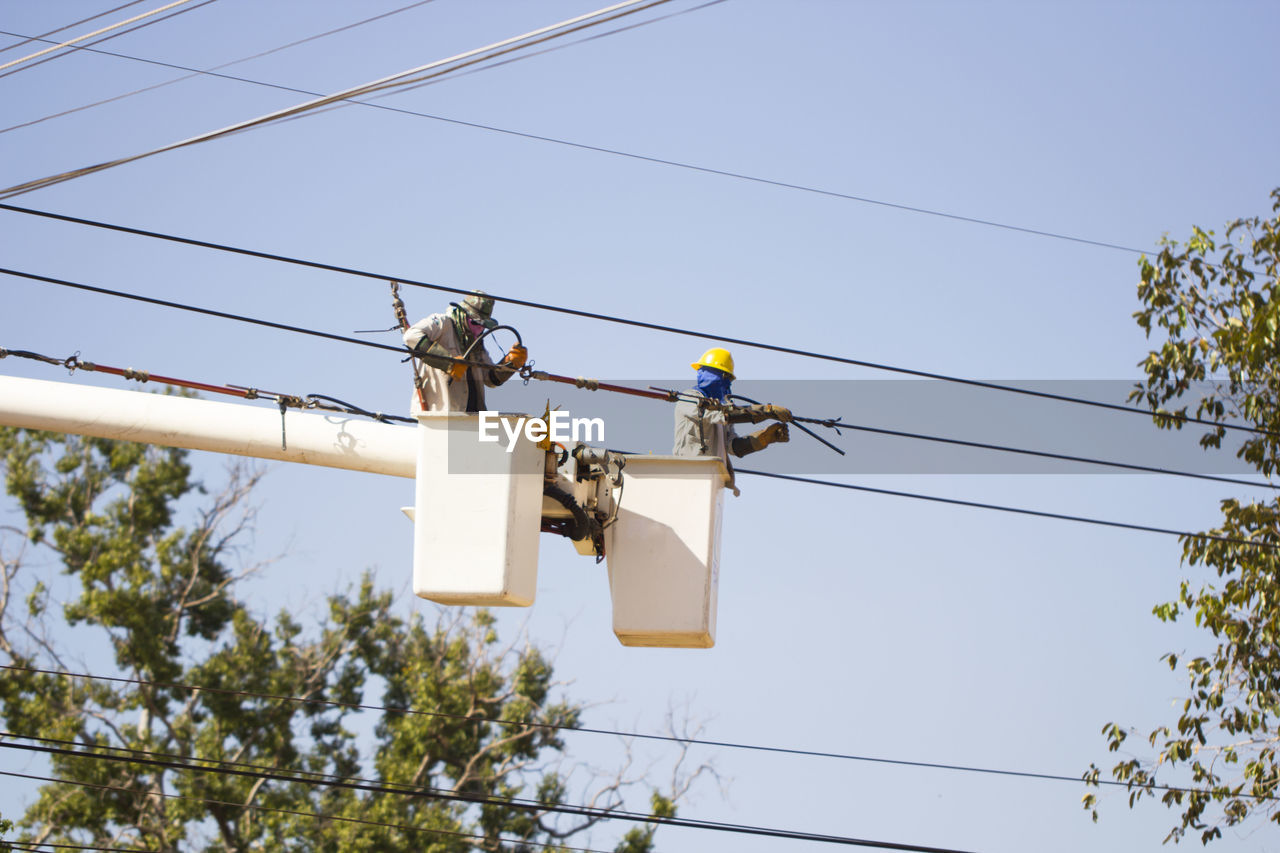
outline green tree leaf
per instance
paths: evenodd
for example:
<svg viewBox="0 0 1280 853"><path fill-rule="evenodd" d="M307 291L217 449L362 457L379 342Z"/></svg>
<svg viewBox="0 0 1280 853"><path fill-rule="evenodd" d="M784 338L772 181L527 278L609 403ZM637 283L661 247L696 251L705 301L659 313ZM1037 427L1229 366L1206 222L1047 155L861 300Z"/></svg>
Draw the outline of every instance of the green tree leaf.
<svg viewBox="0 0 1280 853"><path fill-rule="evenodd" d="M1182 538L1184 562L1212 569L1219 581L1195 587L1183 580L1177 601L1157 605L1153 612L1160 620L1173 621L1184 610L1217 644L1211 654L1184 660L1172 653L1164 657L1170 667L1186 672L1188 692L1174 725L1153 728L1147 739L1156 752L1150 759L1123 761L1112 770L1113 778L1128 785L1130 806L1159 791L1167 774L1176 773L1172 785L1190 790L1164 790L1159 799L1179 816L1165 840L1179 841L1189 832L1197 832L1203 844L1221 837L1221 829L1258 817L1280 824L1280 765L1276 753L1280 731L1280 550L1212 540L1193 535ZM1215 423L1242 422L1258 429L1241 444L1237 455L1268 478L1280 468L1280 299L1278 273L1280 254L1280 187L1271 193L1273 215L1229 222L1222 242L1198 227L1184 246L1165 238L1157 258L1140 260L1138 325L1157 344L1140 364L1145 375L1130 398L1146 403L1158 428L1182 428L1185 423L1167 416L1167 412L1190 411ZM1263 501L1222 500L1222 521L1210 534L1280 546L1280 498ZM1213 425L1199 437L1206 450L1218 452L1227 429ZM1126 735L1110 723L1102 730L1111 751L1118 751ZM1084 806L1096 815L1097 798L1088 793Z"/></svg>

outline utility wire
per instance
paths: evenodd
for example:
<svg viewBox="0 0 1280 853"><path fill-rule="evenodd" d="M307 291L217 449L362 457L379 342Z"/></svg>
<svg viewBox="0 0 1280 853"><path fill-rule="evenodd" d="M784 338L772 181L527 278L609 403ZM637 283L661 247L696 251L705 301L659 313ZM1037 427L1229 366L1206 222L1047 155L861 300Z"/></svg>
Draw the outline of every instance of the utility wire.
<svg viewBox="0 0 1280 853"><path fill-rule="evenodd" d="M978 225L1138 254L1145 254L1146 250L1118 244L1002 222L862 196L819 187L799 184L599 146L401 108L366 100L348 98L343 101L369 107L446 123L589 151L776 187ZM322 93L234 75L216 74L216 70L257 57L249 57L205 70L120 53L81 47L80 49L111 56L190 72L190 75L0 129L0 134L129 97L199 75L203 75L300 94L319 97ZM481 69L473 69L464 73L496 67L512 60L504 60ZM688 12L724 1L714 0ZM632 26L639 26L669 17L668 15ZM21 39L20 34L0 32ZM585 40L603 37L598 35ZM632 28L625 27L615 32Z"/></svg>
<svg viewBox="0 0 1280 853"><path fill-rule="evenodd" d="M841 421L837 426L842 429L909 439L1022 455L1157 474L1214 481L1259 488L1280 489L1280 485L1217 475L1080 456L947 437L854 424Z"/></svg>
<svg viewBox="0 0 1280 853"><path fill-rule="evenodd" d="M97 30L40 50L26 56L0 64L0 71L13 67L65 47L71 46L80 42L145 19L193 1L191 0L173 0L173 2L136 16L118 22Z"/></svg>
<svg viewBox="0 0 1280 853"><path fill-rule="evenodd" d="M279 781L287 781L305 784L320 784L353 782L388 788L387 793L455 796L453 789L421 785L373 780L365 778L241 762L98 744L87 744L75 741L0 731L0 738L13 738L27 740L69 748L80 747L84 757L95 757L94 753L84 753L84 748L167 760L179 763L184 769L216 771L223 768L278 774L282 773L297 777ZM548 805L568 806L573 804L559 802L547 803L538 800L497 794L484 795L463 793L456 796L483 805L508 805L519 804L533 808L541 808ZM642 819L648 814L615 808L602 808L591 806L595 810L608 813L612 817ZM530 736L543 727L535 723L525 723ZM471 722L486 722L472 716Z"/></svg>
<svg viewBox="0 0 1280 853"><path fill-rule="evenodd" d="M1103 409L1151 418L1157 416L1184 423L1191 423L1280 438L1280 432L1234 423L1222 423L1181 413L1162 410L1154 413L1118 404L962 377L733 337L710 332L648 322L506 296L489 294L497 302L683 336L893 373ZM447 293L467 295L471 290L409 279L402 277L199 240L1 203L0 209L61 221L301 266L383 281L394 280L406 285Z"/></svg>
<svg viewBox="0 0 1280 853"><path fill-rule="evenodd" d="M18 35L5 33L24 40L0 48L0 53L15 49L36 41L45 41L47 37L80 25L144 2L144 0L129 0L129 2L43 33L37 36L26 37Z"/></svg>
<svg viewBox="0 0 1280 853"><path fill-rule="evenodd" d="M810 750L736 742L612 730L575 725L548 723L533 724L507 719L366 704L347 703L317 698L306 698L177 683L49 670L32 667L0 664L0 669L14 672L101 681L148 687L156 687L281 702L290 702L348 709L461 721L478 721L506 727L531 726L535 728L677 744L684 746L709 747L811 758L859 762L1061 782L1081 783L1085 780L1077 776L1013 770L967 765L886 758L828 751ZM1092 783L1101 786L1128 787L1128 782L1099 779ZM1156 785L1156 789L1189 793L1192 789ZM1273 796L1255 796L1254 799L1278 799Z"/></svg>
<svg viewBox="0 0 1280 853"><path fill-rule="evenodd" d="M1200 539L1268 549L1280 549L1280 543L1245 539L1123 522L994 504L859 485L735 467L734 472L795 482L864 492L1003 512L1139 531L1172 535L1188 539Z"/></svg>
<svg viewBox="0 0 1280 853"><path fill-rule="evenodd" d="M99 851L99 853L161 853L152 848L132 847L128 848L116 847L106 847L98 845L85 845L49 842L45 841L38 842L10 840L8 841L0 840L0 844L6 844L20 850L38 850L44 848Z"/></svg>
<svg viewBox="0 0 1280 853"><path fill-rule="evenodd" d="M1171 535L1183 538L1197 538L1265 548L1278 548L1278 544L1138 524L992 504L863 486L746 469L735 469L742 473L901 497L1098 525ZM145 302L285 330L403 353L405 349L317 331L167 301L1 268L0 272L41 281ZM983 445L989 450L1005 449L1010 451L1069 458L1063 455L1004 447L997 445ZM1085 461L1095 464L1115 464L1121 467L1137 467L1129 464L1075 457L1079 461ZM955 439L938 439L957 444L978 444ZM1183 472L1187 476L1215 479L1221 478ZM1250 486L1270 485L1243 481L1235 481ZM1172 470L1160 469L1157 473L1172 474ZM918 434L903 434L903 436L922 437ZM867 428L872 431L885 432L889 431Z"/></svg>
<svg viewBox="0 0 1280 853"><path fill-rule="evenodd" d="M155 90L202 75L264 86L284 91L320 97L322 93L265 83L242 77L215 73L220 69L257 59L336 34L422 6L435 0L417 0L417 2L342 26L306 37L257 53L214 66L208 69L200 69L79 45L72 49L140 62L191 73L155 84L0 129L0 134L131 97L135 95ZM23 38L22 35L0 30L0 34ZM28 40L44 41L43 37L28 37Z"/></svg>
<svg viewBox="0 0 1280 853"><path fill-rule="evenodd" d="M69 371L101 372L144 383L152 381L167 385L232 396L248 400L263 398L272 400L282 407L319 410L366 417L379 422L395 422L416 424L417 420L413 418L370 411L330 396L321 394L294 395L263 390L253 387L229 385L218 385L166 376L132 368L119 368L83 360L78 353L64 359L54 358L30 351L10 349L0 346L0 358L16 357L39 361L51 365L65 368Z"/></svg>
<svg viewBox="0 0 1280 853"><path fill-rule="evenodd" d="M389 794L473 805L481 804L502 805L520 811L564 814L601 820L620 820L636 823L734 833L754 836L923 853L965 853L951 848L796 831L734 823L618 812L590 807L546 804L530 805L471 795L401 791L385 786L352 782L302 780L278 773L256 772L226 768L195 767L179 762L137 757L131 758L52 747L0 742L0 749L11 749L114 763L210 773L271 781L292 782L376 793Z"/></svg>
<svg viewBox="0 0 1280 853"><path fill-rule="evenodd" d="M365 347L395 352L402 355L409 354L404 346L399 347L326 332L238 315L130 293L4 268L0 268L0 273L70 288L196 313L317 337L353 344Z"/></svg>
<svg viewBox="0 0 1280 853"><path fill-rule="evenodd" d="M183 7L165 14L104 35L85 45L70 45L70 50L82 49L91 45L96 45L126 35L133 33L156 24L161 23L211 4L216 0L202 0L192 5ZM57 53L6 71L0 75L1 78L33 69L48 62L54 61L71 53Z"/></svg>
<svg viewBox="0 0 1280 853"><path fill-rule="evenodd" d="M602 9L440 60L413 68L332 94L137 154L26 182L0 190L0 198L7 198L129 163L169 151L222 137L298 115L350 98L409 85L446 74L554 38L666 3L671 0L626 0Z"/></svg>
<svg viewBox="0 0 1280 853"><path fill-rule="evenodd" d="M841 421L835 427L875 434L1044 458L1157 474L1214 481L1259 488L1280 489L1280 485L1223 476L1059 453L854 424ZM0 273L136 301L319 337L407 354L409 350L399 347L214 310L35 274L0 268ZM155 377L157 381L221 393L233 393L243 397L246 389L228 390L226 386L218 387L165 377ZM19 350L10 350L11 354L23 357L34 357L45 362L74 369L78 365L75 355L71 359L59 360ZM327 398L346 407L347 413L368 415L376 419L380 416L347 404ZM528 374L533 379L546 378L539 371L533 371ZM107 372L113 372L133 379L118 369L106 368ZM602 390L624 390L615 386L601 386ZM805 419L816 423L829 424L815 419ZM91 362L86 369L93 369Z"/></svg>
<svg viewBox="0 0 1280 853"><path fill-rule="evenodd" d="M0 770L0 775L37 781L69 785L98 790L146 796L160 796L164 798L196 803L331 821L413 832L433 834L475 840L485 840L483 836L438 828L422 827L320 813L269 807L252 803L234 802L128 788L121 786L105 785L74 780L20 773ZM563 847L563 849L577 853L608 853L589 848ZM544 847L548 846L535 842L522 841L522 843Z"/></svg>

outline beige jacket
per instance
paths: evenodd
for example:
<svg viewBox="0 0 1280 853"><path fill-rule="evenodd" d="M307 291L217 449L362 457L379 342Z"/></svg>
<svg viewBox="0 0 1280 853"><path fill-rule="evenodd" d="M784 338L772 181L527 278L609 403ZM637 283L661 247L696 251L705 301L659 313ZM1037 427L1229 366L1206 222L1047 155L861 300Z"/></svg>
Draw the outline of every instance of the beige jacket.
<svg viewBox="0 0 1280 853"><path fill-rule="evenodd" d="M490 368L470 367L465 378L451 381L447 372L430 366L419 360L415 360L415 367L425 398L427 411L473 412L486 410L485 387L496 387L504 383L512 374ZM404 344L414 350L421 342L424 349L430 343L422 343L424 338L441 346L450 356L461 357L464 349L460 344L452 320L447 313L433 314L414 324L403 333ZM469 360L489 365L494 364L482 343L472 350ZM422 410L416 389L412 396L411 411L415 414Z"/></svg>

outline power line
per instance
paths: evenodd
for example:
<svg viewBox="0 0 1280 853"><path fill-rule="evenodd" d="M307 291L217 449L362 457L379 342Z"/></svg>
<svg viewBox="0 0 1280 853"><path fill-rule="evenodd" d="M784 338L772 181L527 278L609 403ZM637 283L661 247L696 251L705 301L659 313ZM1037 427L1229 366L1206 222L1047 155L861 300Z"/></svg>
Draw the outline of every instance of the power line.
<svg viewBox="0 0 1280 853"><path fill-rule="evenodd" d="M131 789L121 786L96 784L75 780L41 776L0 770L0 775L58 784L64 784L93 789L146 796L158 796L168 799L279 814L413 832L448 836L476 840L485 840L483 836L438 828L422 827L328 814L269 807L251 803L233 802L144 790ZM566 847L562 848L577 853L608 853L587 848ZM523 843L546 847L540 843L524 841Z"/></svg>
<svg viewBox="0 0 1280 853"><path fill-rule="evenodd" d="M1280 549L1280 543L1243 539L1212 534L1194 532L1081 516L1037 510L880 488L735 467L735 472L795 482L940 503L1039 517L1139 531L1171 535L1191 539L1201 539L1268 549Z"/></svg>
<svg viewBox="0 0 1280 853"><path fill-rule="evenodd" d="M1280 489L1280 485L1217 475L1080 456L947 437L854 424L841 421L837 426L842 429L916 440L1022 455L1122 469L1140 472L1214 481L1259 488Z"/></svg>
<svg viewBox="0 0 1280 853"><path fill-rule="evenodd" d="M447 117L368 101L349 98L342 102L558 145L760 184L962 222L1137 254L1146 254L1145 250L1119 244L906 204L709 167L621 150ZM216 70L246 60L238 60L206 70L115 52L79 47L94 53L190 72L187 76L0 129L1 134L135 95L199 75L203 75L300 94L320 97L322 93L234 75L216 74ZM479 71L515 60L504 60ZM698 9L724 1L714 0ZM21 39L20 34L1 32Z"/></svg>
<svg viewBox="0 0 1280 853"><path fill-rule="evenodd" d="M308 698L150 680L76 673L22 666L0 664L0 670L128 684L138 686L169 688L231 696L368 711L460 721L481 722L507 727L528 726L571 733L591 734L692 746L710 747L812 758L817 758L1020 778L1077 783L1085 782L1081 777L1037 772L1002 769L968 765L898 759L736 742L622 731L554 723L531 723L492 717L483 717L417 709L342 702L317 698ZM1129 787L1127 782L1099 779L1092 783L1101 786ZM1193 789L1156 785L1156 789L1189 793ZM1256 799L1278 799L1271 796L1252 796Z"/></svg>
<svg viewBox="0 0 1280 853"><path fill-rule="evenodd" d="M150 157L169 151L205 142L314 111L324 106L351 98L410 85L455 72L460 69L621 17L661 5L672 0L626 0L607 7L440 60L416 67L338 92L140 153L22 183L0 190L0 198L7 198Z"/></svg>
<svg viewBox="0 0 1280 853"><path fill-rule="evenodd" d="M314 97L323 97L323 93L311 90L275 84L241 76L216 73L220 69L272 54L295 46L356 27L421 5L432 0L419 0L419 2L344 26L206 69L199 69L188 66L78 45L71 49L189 72L189 74L16 124L0 129L0 134L23 128L154 90L198 76L206 76L254 85ZM456 77L488 70L521 60L568 48L584 42L599 39L722 3L727 0L711 0L701 5L660 16L571 42L461 71ZM347 98L320 111L326 111L347 104L356 104L393 112L418 116L447 122L452 120L372 102ZM399 89L405 93L437 81L429 80ZM0 33L23 39L21 35L0 30ZM385 97L388 93L383 93L377 97Z"/></svg>
<svg viewBox="0 0 1280 853"><path fill-rule="evenodd" d="M0 840L0 844L9 845L20 850L38 850L44 848L97 851L101 853L160 853L150 848L132 847L128 848L114 847L106 847L99 845L85 845L49 842L45 841L38 842L11 840Z"/></svg>
<svg viewBox="0 0 1280 853"><path fill-rule="evenodd" d="M743 473L908 498L1105 526L1267 548L1280 547L1274 544L1208 534L1065 514L870 487L746 469L735 469ZM38 275L0 268L0 273L14 275L35 280L229 319L402 353L409 350L353 338L176 303ZM1032 451L938 437L931 438L949 443L964 444L1053 457L1070 458L1104 465L1113 464L1126 468L1139 467L1126 463L1116 463L1038 451ZM1182 472L1186 476L1214 479L1230 479ZM1270 485L1241 481L1233 481L1251 486ZM905 437L924 437L920 434L901 433ZM1173 474L1172 470L1160 469L1154 473ZM868 427L870 431L895 432Z"/></svg>
<svg viewBox="0 0 1280 853"><path fill-rule="evenodd" d="M409 352L404 346L398 347L326 332L209 309L110 289L0 267L0 273L56 285L179 310L317 337L383 350L395 352L406 356Z"/></svg>
<svg viewBox="0 0 1280 853"><path fill-rule="evenodd" d="M358 777L234 761L99 744L86 744L76 741L0 731L0 738L14 738L67 747L81 747L116 753L177 761L184 769L216 771L220 768L231 768L248 771L262 771L266 773L286 773L298 778L277 781L288 781L306 784L325 784L329 781L361 783L393 789L381 792L389 793L455 796L454 790L426 785L381 781ZM456 795L463 800L482 805L503 805L522 804L536 809L548 805L573 805L557 802L548 804L538 800L499 794L486 795L462 793ZM644 819L648 814L615 808L584 807L608 813L610 817ZM533 735L538 729L547 728L536 723L521 723L530 730L525 735ZM470 722L487 722L480 718L470 717ZM95 753L83 753L84 757L95 758ZM189 762L196 762L215 766L205 767Z"/></svg>
<svg viewBox="0 0 1280 853"><path fill-rule="evenodd" d="M1277 485L1217 475L1017 447L841 422L837 426L855 431L1015 454L1157 474L1221 482L1258 488L1280 489ZM406 354L410 350L349 337L165 300L4 268L0 268L0 274L7 274L47 283L231 320ZM234 393L224 387L218 387L158 376L157 381L221 393ZM77 357L61 360L22 351L10 351L13 355L32 357L52 364L75 368ZM371 415L367 411L348 406L348 413ZM536 370L528 375L535 379L542 378ZM126 375L117 369L105 368L109 372ZM233 392L243 397L245 388ZM94 369L90 363L86 369Z"/></svg>
<svg viewBox="0 0 1280 853"><path fill-rule="evenodd" d="M165 14L104 35L85 45L72 45L71 50L84 49L91 45L96 45L140 30L191 12L215 2L215 0L201 0L193 5L187 6ZM7 77L21 72L30 70L70 54L64 53L51 55L19 67L11 69L1 74L0 78Z"/></svg>
<svg viewBox="0 0 1280 853"><path fill-rule="evenodd" d="M25 350L10 349L0 346L0 358L13 357L26 358L73 371L102 372L145 383L151 381L167 385L232 396L248 400L263 398L272 400L283 408L313 409L367 417L380 422L418 423L415 418L370 411L330 396L321 394L293 395L242 386L218 385L166 376L132 368L120 368L82 360L78 353L62 360Z"/></svg>
<svg viewBox="0 0 1280 853"><path fill-rule="evenodd" d="M192 2L192 0L173 0L165 5L139 15L134 16L64 42L47 47L26 56L0 64L0 71L13 67L60 49L129 25L185 4Z"/></svg>
<svg viewBox="0 0 1280 853"><path fill-rule="evenodd" d="M927 379L1114 411L1151 418L1157 415L1172 420L1280 438L1280 432L1242 424L1222 423L1181 413L1161 411L1154 413L1118 404L911 368L733 337L711 332L637 320L501 295L488 294L496 300L507 304L700 339ZM393 280L411 286L442 292L464 295L471 293L468 289L430 283L386 274L183 237L17 206L0 202L0 209L93 227L333 272L384 281Z"/></svg>
<svg viewBox="0 0 1280 853"><path fill-rule="evenodd" d="M390 794L474 805L482 804L501 805L520 811L565 814L573 816L714 831L765 837L924 853L965 853L949 848L795 831L741 824L619 812L588 807L545 803L534 805L481 796L434 792L397 790L388 786L345 781L302 780L279 773L246 771L229 768L196 767L183 763L150 758L113 756L54 747L0 742L0 748L11 749L116 763L212 773L271 781L291 782L375 793Z"/></svg>
<svg viewBox="0 0 1280 853"><path fill-rule="evenodd" d="M199 69L80 45L74 46L72 50L81 50L96 54L115 57L188 72L188 74L110 97L0 129L0 134L26 127L161 88L201 75L249 83L258 82L247 78L214 73L219 69L228 67L272 54L339 33L425 5L435 0L418 0L408 5L247 56L214 66L209 69ZM264 83L258 83L264 86L294 93L317 96L321 93ZM0 33L23 39L22 35L0 30ZM25 37L29 40L44 41L43 36L37 37Z"/></svg>
<svg viewBox="0 0 1280 853"><path fill-rule="evenodd" d="M132 6L141 4L145 0L131 0L123 4L96 14L56 28L45 32L37 36L26 37L14 34L7 34L24 40L0 48L0 53L12 50L35 41L43 41L49 36L97 19Z"/></svg>

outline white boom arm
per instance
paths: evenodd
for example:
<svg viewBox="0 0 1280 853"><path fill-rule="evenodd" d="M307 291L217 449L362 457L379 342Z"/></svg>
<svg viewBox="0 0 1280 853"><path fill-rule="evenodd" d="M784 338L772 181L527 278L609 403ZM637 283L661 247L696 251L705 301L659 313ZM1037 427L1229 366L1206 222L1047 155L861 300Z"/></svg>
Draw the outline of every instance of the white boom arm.
<svg viewBox="0 0 1280 853"><path fill-rule="evenodd" d="M0 376L0 425L52 431L323 466L410 478L415 476L418 443L416 427L394 426L337 414L323 415L288 410L283 419L287 449L282 448L280 411L271 408L55 382Z"/></svg>

